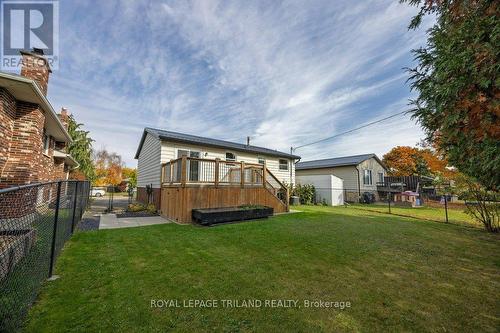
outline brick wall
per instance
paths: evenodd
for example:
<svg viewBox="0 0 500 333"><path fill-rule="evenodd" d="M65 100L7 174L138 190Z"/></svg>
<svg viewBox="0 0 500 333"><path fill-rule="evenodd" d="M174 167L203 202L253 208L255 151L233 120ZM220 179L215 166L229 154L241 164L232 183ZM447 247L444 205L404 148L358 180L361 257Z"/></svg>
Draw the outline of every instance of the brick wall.
<svg viewBox="0 0 500 333"><path fill-rule="evenodd" d="M5 165L0 179L4 187L19 184L26 184L38 179L38 175L41 171L37 167L42 165L40 153L43 147L42 141L45 118L43 113L36 104L17 101L16 117L13 124L13 129L11 137L9 157Z"/></svg>
<svg viewBox="0 0 500 333"><path fill-rule="evenodd" d="M12 135L14 122L16 114L16 102L13 96L6 90L0 87L0 175L1 175L9 156Z"/></svg>
<svg viewBox="0 0 500 333"><path fill-rule="evenodd" d="M45 116L44 111L36 104L18 101L4 88L0 88L0 188L37 182L43 182L62 179L66 179L68 170L64 163L64 159L60 158L54 159L53 155L56 143L51 137L48 152L44 152L44 138ZM23 65L20 75L33 79L45 95L47 91L50 69L45 59L39 55L28 52L21 52L23 56ZM67 129L68 116L67 110L63 109L60 116L60 120ZM57 149L65 151L65 143L57 143L57 148Z"/></svg>

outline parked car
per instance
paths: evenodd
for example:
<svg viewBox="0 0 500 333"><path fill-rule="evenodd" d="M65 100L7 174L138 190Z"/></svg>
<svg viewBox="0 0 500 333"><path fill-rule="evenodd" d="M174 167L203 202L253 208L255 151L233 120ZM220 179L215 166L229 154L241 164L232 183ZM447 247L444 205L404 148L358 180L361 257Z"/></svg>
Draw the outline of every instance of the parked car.
<svg viewBox="0 0 500 333"><path fill-rule="evenodd" d="M93 188L92 190L91 188L90 195L96 197L101 197L105 195L106 194L105 190L96 188Z"/></svg>

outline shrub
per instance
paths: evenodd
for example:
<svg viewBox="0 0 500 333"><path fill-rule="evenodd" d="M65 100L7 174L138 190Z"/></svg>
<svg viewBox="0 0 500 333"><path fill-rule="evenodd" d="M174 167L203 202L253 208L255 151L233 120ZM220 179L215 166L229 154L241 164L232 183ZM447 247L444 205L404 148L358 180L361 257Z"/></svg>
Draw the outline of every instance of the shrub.
<svg viewBox="0 0 500 333"><path fill-rule="evenodd" d="M315 203L315 189L314 185L308 184L304 185L298 184L296 184L292 191L291 190L292 195L297 196L300 198L300 203L306 205L311 205Z"/></svg>
<svg viewBox="0 0 500 333"><path fill-rule="evenodd" d="M146 206L140 203L135 203L133 204L129 204L127 210L127 211L132 212L138 212L146 210Z"/></svg>
<svg viewBox="0 0 500 333"><path fill-rule="evenodd" d="M500 193L497 191L490 191L476 181L469 177L464 176L458 179L457 184L460 192L460 198L466 201L467 208L466 213L482 223L487 231L490 232L496 233L500 232Z"/></svg>
<svg viewBox="0 0 500 333"><path fill-rule="evenodd" d="M156 207L154 204L148 204L146 208L145 209L150 213L155 214L157 212Z"/></svg>

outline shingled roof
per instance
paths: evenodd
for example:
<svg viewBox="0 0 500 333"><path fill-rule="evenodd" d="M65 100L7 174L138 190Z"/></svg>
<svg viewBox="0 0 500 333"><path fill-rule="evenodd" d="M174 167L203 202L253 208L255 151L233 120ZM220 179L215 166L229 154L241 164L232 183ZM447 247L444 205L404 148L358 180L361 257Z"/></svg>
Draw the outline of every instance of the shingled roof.
<svg viewBox="0 0 500 333"><path fill-rule="evenodd" d="M317 160L300 162L296 164L296 170L301 170L314 169L335 167L344 166L355 166L359 164L364 161L373 157L385 168L385 166L375 154L371 153L371 154L356 155L352 156L347 156L335 158Z"/></svg>
<svg viewBox="0 0 500 333"><path fill-rule="evenodd" d="M238 143L215 139L204 137L181 133L151 128L145 128L137 151L135 157L137 159L142 148L145 138L148 133L161 140L168 141L186 143L221 148L229 149L242 152L246 152L293 159L300 159L300 156L286 153L266 148Z"/></svg>

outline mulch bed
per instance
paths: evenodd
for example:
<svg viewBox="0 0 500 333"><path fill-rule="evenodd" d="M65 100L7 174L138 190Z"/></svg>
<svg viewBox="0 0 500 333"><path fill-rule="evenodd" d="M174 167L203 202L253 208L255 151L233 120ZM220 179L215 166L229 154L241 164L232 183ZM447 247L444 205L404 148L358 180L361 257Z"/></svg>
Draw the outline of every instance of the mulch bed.
<svg viewBox="0 0 500 333"><path fill-rule="evenodd" d="M77 227L78 231L87 231L98 230L99 228L100 220L100 216L93 216L89 217L86 217L81 220Z"/></svg>
<svg viewBox="0 0 500 333"><path fill-rule="evenodd" d="M142 212L125 212L117 214L116 213L117 218L122 218L139 217L149 217L158 216L158 214L157 213L153 213L141 211Z"/></svg>

